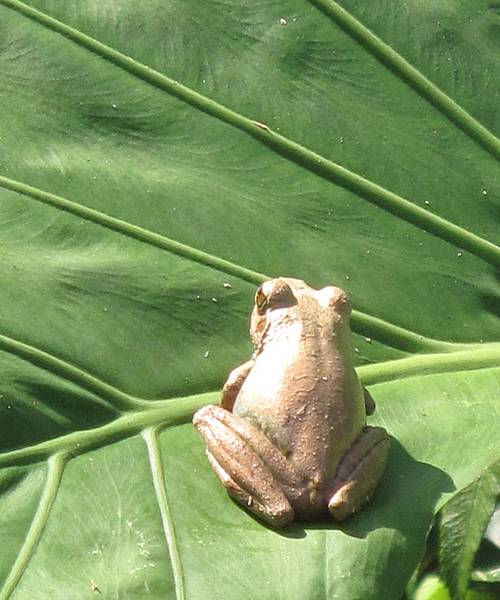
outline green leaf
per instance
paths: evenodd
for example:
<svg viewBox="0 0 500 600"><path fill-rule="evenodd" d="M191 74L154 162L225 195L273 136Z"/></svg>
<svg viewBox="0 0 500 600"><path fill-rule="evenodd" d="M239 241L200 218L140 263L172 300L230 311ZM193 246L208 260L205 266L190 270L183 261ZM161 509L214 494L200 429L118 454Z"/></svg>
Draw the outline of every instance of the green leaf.
<svg viewBox="0 0 500 600"><path fill-rule="evenodd" d="M399 599L423 552L432 517L454 492L465 487L500 456L498 391L500 379L498 165L498 9L485 0L473 3L376 2L184 0L180 2L0 0L0 277L3 289L0 322L0 600L111 598L174 598ZM189 419L199 406L217 402L227 372L251 354L247 323L256 283L275 275L294 275L318 287L336 282L350 293L355 309L352 319L358 371L378 404L371 422L385 426L393 438L387 471L369 507L346 524L300 522L281 532L271 531L230 501L213 474Z"/></svg>
<svg viewBox="0 0 500 600"><path fill-rule="evenodd" d="M471 577L472 581L480 583L488 583L500 585L500 503L493 513L478 551L475 558L474 568Z"/></svg>
<svg viewBox="0 0 500 600"><path fill-rule="evenodd" d="M415 594L412 598L412 600L450 600L450 597L446 589L446 588L437 575L432 574L424 578L420 584Z"/></svg>
<svg viewBox="0 0 500 600"><path fill-rule="evenodd" d="M445 585L437 575L432 574L425 577L420 584L412 599L413 600L454 600L455 596L451 597ZM495 592L473 590L469 590L465 596L466 600L495 600L496 597Z"/></svg>
<svg viewBox="0 0 500 600"><path fill-rule="evenodd" d="M485 470L468 486L453 497L442 509L440 513L439 535L440 539L439 553L441 572L453 597L459 600L465 597L473 566L473 562L484 532L492 514L500 493L500 461Z"/></svg>

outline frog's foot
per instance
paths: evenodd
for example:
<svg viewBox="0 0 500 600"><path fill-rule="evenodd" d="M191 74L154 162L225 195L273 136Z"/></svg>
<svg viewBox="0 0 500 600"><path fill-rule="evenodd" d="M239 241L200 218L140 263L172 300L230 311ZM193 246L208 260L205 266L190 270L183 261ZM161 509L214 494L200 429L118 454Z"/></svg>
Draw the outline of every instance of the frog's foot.
<svg viewBox="0 0 500 600"><path fill-rule="evenodd" d="M260 479L259 485L255 485L246 472L242 477L241 469L235 475L243 485L239 485L217 461L207 449L206 453L210 463L218 478L225 487L230 496L261 519L274 527L282 527L290 523L294 518L294 510L282 491L273 480Z"/></svg>
<svg viewBox="0 0 500 600"><path fill-rule="evenodd" d="M365 427L340 463L334 480L328 507L333 518L337 520L343 520L358 510L361 505L371 497L384 469L389 449L389 438L385 429L378 427Z"/></svg>
<svg viewBox="0 0 500 600"><path fill-rule="evenodd" d="M299 479L290 466L283 455L262 432L244 420L217 406L206 406L198 411L192 420L207 445L207 455L216 474L231 496L257 516L276 527L284 526L294 519L294 511L282 487L295 488L299 486Z"/></svg>

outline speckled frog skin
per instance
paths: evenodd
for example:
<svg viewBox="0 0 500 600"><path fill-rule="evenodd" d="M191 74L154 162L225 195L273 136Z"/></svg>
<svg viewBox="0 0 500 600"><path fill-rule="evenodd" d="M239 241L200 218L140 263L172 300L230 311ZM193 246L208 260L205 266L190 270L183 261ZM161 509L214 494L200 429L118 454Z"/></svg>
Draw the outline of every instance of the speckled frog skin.
<svg viewBox="0 0 500 600"><path fill-rule="evenodd" d="M360 382L353 367L350 324L350 302L345 292L333 285L316 291L301 280L282 277L263 283L257 291L251 318L250 332L255 350L251 359L231 372L223 389L221 406L206 406L195 414L193 422L207 445L207 456L216 474L231 496L258 517L275 527L285 526L295 518L307 519L330 516L339 521L347 518L370 498L384 469L389 447L389 437L383 428L366 426L366 415L374 412L375 404Z"/></svg>

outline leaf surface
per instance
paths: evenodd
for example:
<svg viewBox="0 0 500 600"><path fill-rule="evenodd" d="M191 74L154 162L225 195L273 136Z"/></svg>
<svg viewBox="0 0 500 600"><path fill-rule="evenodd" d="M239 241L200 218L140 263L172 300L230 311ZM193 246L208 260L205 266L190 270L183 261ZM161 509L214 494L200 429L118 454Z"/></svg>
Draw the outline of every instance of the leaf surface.
<svg viewBox="0 0 500 600"><path fill-rule="evenodd" d="M105 598L366 598L399 598L422 553L432 516L453 492L464 487L500 455L497 431L499 379L498 249L500 181L498 175L498 13L488 2L452 4L446 10L424 9L416 0L407 4L315 1L253 2L77 2L0 0L0 276L4 292L0 315L0 528L5 543L0 551L0 599L90 598L99 590ZM371 422L384 425L393 438L388 468L370 507L341 528L330 523L297 524L282 533L269 530L232 503L213 476L189 421L195 408L217 400L226 373L252 353L246 324L256 286L265 276L300 276L316 287L336 283L350 292L355 310L352 319L359 372L378 404Z"/></svg>

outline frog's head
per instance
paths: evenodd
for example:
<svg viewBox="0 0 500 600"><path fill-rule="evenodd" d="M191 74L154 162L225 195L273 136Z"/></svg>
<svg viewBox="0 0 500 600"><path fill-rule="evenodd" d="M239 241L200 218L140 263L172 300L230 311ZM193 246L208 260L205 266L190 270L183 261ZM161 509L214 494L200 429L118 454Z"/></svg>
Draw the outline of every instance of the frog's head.
<svg viewBox="0 0 500 600"><path fill-rule="evenodd" d="M333 328L337 324L348 324L351 307L350 301L346 293L338 287L328 286L319 290L310 287L303 280L281 277L263 283L257 290L255 297L255 302L251 317L250 332L255 348L258 348L264 335L285 324L300 321L305 325L320 323L325 326Z"/></svg>

